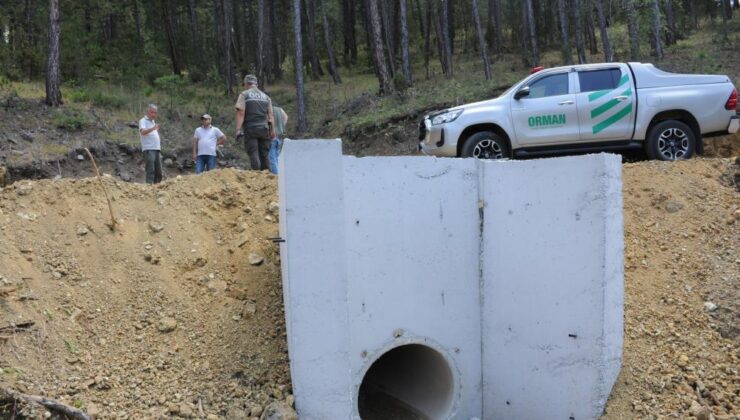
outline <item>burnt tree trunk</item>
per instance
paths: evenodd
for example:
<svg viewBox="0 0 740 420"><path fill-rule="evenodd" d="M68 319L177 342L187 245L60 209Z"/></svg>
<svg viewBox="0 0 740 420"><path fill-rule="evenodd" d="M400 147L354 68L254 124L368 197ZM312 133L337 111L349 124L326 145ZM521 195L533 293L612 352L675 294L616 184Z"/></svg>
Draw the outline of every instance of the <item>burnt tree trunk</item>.
<svg viewBox="0 0 740 420"><path fill-rule="evenodd" d="M172 15L170 7L170 0L160 0L161 2L162 14L164 22L166 36L167 40L168 52L170 56L173 73L179 75L181 74L181 65L177 50L174 30L172 22Z"/></svg>
<svg viewBox="0 0 740 420"><path fill-rule="evenodd" d="M532 3L532 0L523 0L526 13L525 19L527 23L527 32L531 57L530 58L530 63L533 68L539 66L539 53L537 39L536 25Z"/></svg>
<svg viewBox="0 0 740 420"><path fill-rule="evenodd" d="M60 19L59 0L49 0L49 46L45 86L46 90L46 97L45 101L47 105L57 107L63 104L60 86Z"/></svg>
<svg viewBox="0 0 740 420"><path fill-rule="evenodd" d="M557 0L558 13L562 44L562 49L563 59L566 65L570 65L573 64L573 59L572 55L568 30L567 10L566 5L566 0Z"/></svg>
<svg viewBox="0 0 740 420"><path fill-rule="evenodd" d="M297 118L297 132L302 133L306 131L307 127L305 100L304 80L303 73L303 61L301 19L301 0L293 0L292 4L293 12L294 54L294 61L296 85L296 90L297 102L296 106Z"/></svg>
<svg viewBox="0 0 740 420"><path fill-rule="evenodd" d="M600 30L601 39L604 52L604 58L605 62L611 62L614 60L613 53L607 30L607 25L604 11L604 7L603 0L595 0L598 22Z"/></svg>
<svg viewBox="0 0 740 420"><path fill-rule="evenodd" d="M379 93L382 95L390 93L394 90L388 70L385 56L381 31L382 27L380 13L378 7L378 0L367 0L368 14L368 24L370 32L370 39L372 52L372 56L379 82Z"/></svg>
<svg viewBox="0 0 740 420"><path fill-rule="evenodd" d="M486 46L484 37L481 26L478 5L477 0L472 0L472 9L473 19L478 40L479 48L484 66L484 71L486 80L491 80L492 76L490 60L488 54L488 50Z"/></svg>
<svg viewBox="0 0 740 420"><path fill-rule="evenodd" d="M653 55L660 61L663 57L663 51L661 43L661 24L660 13L659 0L652 0L653 17L652 22L652 27L653 35L652 33Z"/></svg>
<svg viewBox="0 0 740 420"><path fill-rule="evenodd" d="M329 72L335 84L341 84L341 78L338 71L332 45L332 41L325 5L325 0L319 0L319 6L321 10L323 31L326 49L329 61Z"/></svg>
<svg viewBox="0 0 740 420"><path fill-rule="evenodd" d="M405 81L408 87L412 84L412 77L410 60L409 45L408 17L406 0L399 0L400 35L400 43L401 53L402 69Z"/></svg>
<svg viewBox="0 0 740 420"><path fill-rule="evenodd" d="M665 35L666 46L669 46L675 44L677 37L677 31L676 27L672 0L664 0L664 8L666 20L667 29Z"/></svg>
<svg viewBox="0 0 740 420"><path fill-rule="evenodd" d="M581 11L581 4L580 0L573 0L573 15L575 31L575 36L577 55L579 64L583 64L587 62L585 50L585 45L583 29L583 23Z"/></svg>
<svg viewBox="0 0 740 420"><path fill-rule="evenodd" d="M637 19L637 12L635 6L635 0L625 0L625 4L628 22L628 34L630 41L630 59L633 61L640 61L640 46L639 33Z"/></svg>
<svg viewBox="0 0 740 420"><path fill-rule="evenodd" d="M452 64L452 50L450 37L449 20L449 7L448 0L441 0L441 12L439 18L440 35L441 35L440 41L442 49L442 69L445 76L450 77L453 75Z"/></svg>
<svg viewBox="0 0 740 420"><path fill-rule="evenodd" d="M355 11L354 0L342 0L343 16L342 24L344 45L344 52L343 57L345 65L348 66L355 63L357 59L357 47L355 25Z"/></svg>

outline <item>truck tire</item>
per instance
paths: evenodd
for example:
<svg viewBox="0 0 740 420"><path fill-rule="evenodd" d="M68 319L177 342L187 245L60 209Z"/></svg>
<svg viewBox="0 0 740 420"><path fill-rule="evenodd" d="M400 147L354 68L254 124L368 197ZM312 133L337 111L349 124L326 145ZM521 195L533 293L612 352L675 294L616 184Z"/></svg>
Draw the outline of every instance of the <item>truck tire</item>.
<svg viewBox="0 0 740 420"><path fill-rule="evenodd" d="M646 150L647 154L650 159L667 161L682 160L688 159L692 157L696 150L696 141L695 134L687 124L677 120L667 120L656 124L649 132L646 144Z"/></svg>
<svg viewBox="0 0 740 420"><path fill-rule="evenodd" d="M483 131L471 135L465 142L461 150L461 157L473 157L481 159L500 159L509 158L511 155L507 142L498 135L489 131Z"/></svg>

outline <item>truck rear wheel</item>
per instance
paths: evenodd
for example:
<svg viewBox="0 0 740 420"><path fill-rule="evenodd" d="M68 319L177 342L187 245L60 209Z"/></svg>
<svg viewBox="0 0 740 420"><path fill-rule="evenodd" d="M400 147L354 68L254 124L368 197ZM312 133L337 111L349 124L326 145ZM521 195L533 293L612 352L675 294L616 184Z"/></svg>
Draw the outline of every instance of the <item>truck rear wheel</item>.
<svg viewBox="0 0 740 420"><path fill-rule="evenodd" d="M510 151L507 142L498 135L492 132L484 131L471 135L465 142L461 151L461 157L473 157L481 159L501 159L510 157Z"/></svg>
<svg viewBox="0 0 740 420"><path fill-rule="evenodd" d="M690 159L696 151L696 139L694 134L690 127L681 121L675 120L667 120L657 124L650 130L646 145L647 156L651 159L669 161Z"/></svg>

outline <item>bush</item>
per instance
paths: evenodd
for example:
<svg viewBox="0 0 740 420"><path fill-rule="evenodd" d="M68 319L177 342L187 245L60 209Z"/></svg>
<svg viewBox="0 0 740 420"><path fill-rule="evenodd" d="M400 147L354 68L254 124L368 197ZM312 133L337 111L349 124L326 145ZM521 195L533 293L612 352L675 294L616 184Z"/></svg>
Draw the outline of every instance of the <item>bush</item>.
<svg viewBox="0 0 740 420"><path fill-rule="evenodd" d="M101 91L93 92L90 98L94 105L102 107L120 109L126 105L126 100L124 97L113 94L105 93Z"/></svg>
<svg viewBox="0 0 740 420"><path fill-rule="evenodd" d="M80 130L89 124L89 122L86 116L79 110L67 109L59 109L54 115L53 122L56 127L67 130Z"/></svg>
<svg viewBox="0 0 740 420"><path fill-rule="evenodd" d="M90 96L88 92L86 90L82 89L78 89L71 92L69 95L70 100L77 103L89 102L90 100Z"/></svg>

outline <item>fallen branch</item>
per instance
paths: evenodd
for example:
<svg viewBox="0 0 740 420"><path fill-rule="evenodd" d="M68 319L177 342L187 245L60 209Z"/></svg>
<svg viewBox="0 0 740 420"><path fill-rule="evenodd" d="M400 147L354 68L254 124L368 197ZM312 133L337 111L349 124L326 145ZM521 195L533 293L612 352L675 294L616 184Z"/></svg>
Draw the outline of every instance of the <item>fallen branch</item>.
<svg viewBox="0 0 740 420"><path fill-rule="evenodd" d="M97 178L98 179L102 189L103 189L110 213L111 221L110 225L108 225L111 231L115 231L116 221L113 212L112 205L107 193L107 190L104 185L98 168L94 158L88 148L84 148L84 149L90 158L96 174Z"/></svg>
<svg viewBox="0 0 740 420"><path fill-rule="evenodd" d="M55 400L44 397L11 392L5 402L9 402L21 400L41 405L48 409L59 413L70 418L81 420L91 420L90 416L84 412L74 407L67 405Z"/></svg>
<svg viewBox="0 0 740 420"><path fill-rule="evenodd" d="M34 320L21 323L8 325L9 326L0 327L0 333L9 333L7 332L14 333L20 331L24 331L29 329L35 324Z"/></svg>

